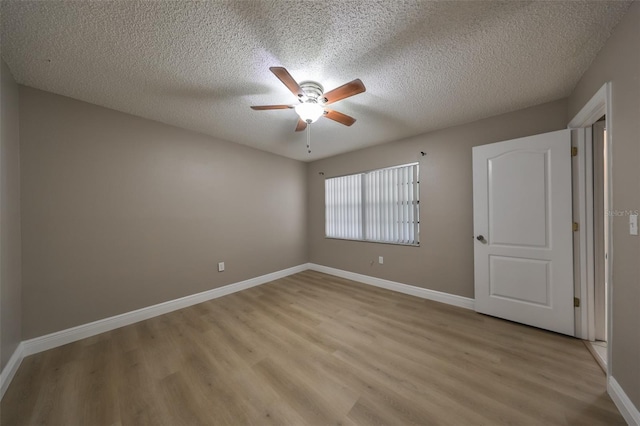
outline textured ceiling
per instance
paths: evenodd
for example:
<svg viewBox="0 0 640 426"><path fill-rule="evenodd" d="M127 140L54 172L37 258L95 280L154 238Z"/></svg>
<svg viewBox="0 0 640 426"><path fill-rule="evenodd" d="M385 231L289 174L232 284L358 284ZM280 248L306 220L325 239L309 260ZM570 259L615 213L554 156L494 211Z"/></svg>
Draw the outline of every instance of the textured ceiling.
<svg viewBox="0 0 640 426"><path fill-rule="evenodd" d="M565 1L543 2L509 1L432 2L422 1L235 1L227 2L153 1L2 1L2 55L19 83L236 142L297 159L307 161L386 142L562 98L572 90L630 4L625 1ZM250 105L294 103L296 99L270 71L269 66L285 66L297 81L316 80L328 90L359 77L368 91L331 106L358 119L350 128L324 118L312 125L312 154L306 154L304 132L294 133L297 117L293 110L252 111Z"/></svg>

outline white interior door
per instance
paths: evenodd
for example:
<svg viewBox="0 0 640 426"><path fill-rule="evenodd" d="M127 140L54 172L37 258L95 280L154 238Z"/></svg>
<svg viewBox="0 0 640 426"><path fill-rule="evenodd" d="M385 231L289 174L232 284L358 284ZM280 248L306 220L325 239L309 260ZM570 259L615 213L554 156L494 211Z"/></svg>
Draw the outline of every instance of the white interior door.
<svg viewBox="0 0 640 426"><path fill-rule="evenodd" d="M571 151L570 129L482 146L473 147L473 191L474 215L475 307L478 312L569 335L574 335L571 167Z"/></svg>

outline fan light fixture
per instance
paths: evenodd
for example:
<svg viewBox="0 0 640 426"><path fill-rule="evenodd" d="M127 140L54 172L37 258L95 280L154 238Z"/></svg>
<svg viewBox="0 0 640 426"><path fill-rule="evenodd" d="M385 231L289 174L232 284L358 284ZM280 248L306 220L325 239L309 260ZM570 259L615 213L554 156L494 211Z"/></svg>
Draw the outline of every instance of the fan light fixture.
<svg viewBox="0 0 640 426"><path fill-rule="evenodd" d="M293 105L272 105L250 106L255 110L277 110L294 109L299 117L295 130L297 132L307 129L307 149L311 154L310 141L310 124L316 122L320 117L324 117L346 126L351 126L356 121L353 117L325 107L331 104L366 91L365 86L359 78L325 93L322 85L313 81L305 81L298 83L284 67L269 67L270 71L297 97L300 103Z"/></svg>
<svg viewBox="0 0 640 426"><path fill-rule="evenodd" d="M317 103L311 102L307 102L298 104L294 107L295 111L303 121L309 124L316 122L324 113L324 107Z"/></svg>

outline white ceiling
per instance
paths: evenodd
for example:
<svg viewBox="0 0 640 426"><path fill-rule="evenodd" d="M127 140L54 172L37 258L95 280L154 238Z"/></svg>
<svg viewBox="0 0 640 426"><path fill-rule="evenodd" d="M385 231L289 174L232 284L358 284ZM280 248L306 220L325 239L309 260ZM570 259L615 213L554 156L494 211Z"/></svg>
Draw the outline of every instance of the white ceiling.
<svg viewBox="0 0 640 426"><path fill-rule="evenodd" d="M564 1L542 2L506 1L435 2L419 1L265 1L197 2L183 1L2 1L2 55L19 83L200 132L300 160L309 161L442 128L562 98L568 96L630 4L626 1ZM359 77L367 87L367 92L331 105L335 109L358 119L350 128L324 118L312 125L312 154L306 154L304 132L294 133L297 117L293 110L252 111L250 105L295 103L295 98L270 71L269 66L285 66L297 81L316 80L328 90Z"/></svg>

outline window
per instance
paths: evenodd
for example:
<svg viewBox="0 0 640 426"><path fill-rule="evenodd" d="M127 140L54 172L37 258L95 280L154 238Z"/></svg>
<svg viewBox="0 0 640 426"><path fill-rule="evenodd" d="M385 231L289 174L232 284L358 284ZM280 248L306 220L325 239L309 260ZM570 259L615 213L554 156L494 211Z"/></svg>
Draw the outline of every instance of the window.
<svg viewBox="0 0 640 426"><path fill-rule="evenodd" d="M356 174L325 179L325 227L326 237L345 239L411 245L419 245L419 175L418 164L416 163Z"/></svg>

